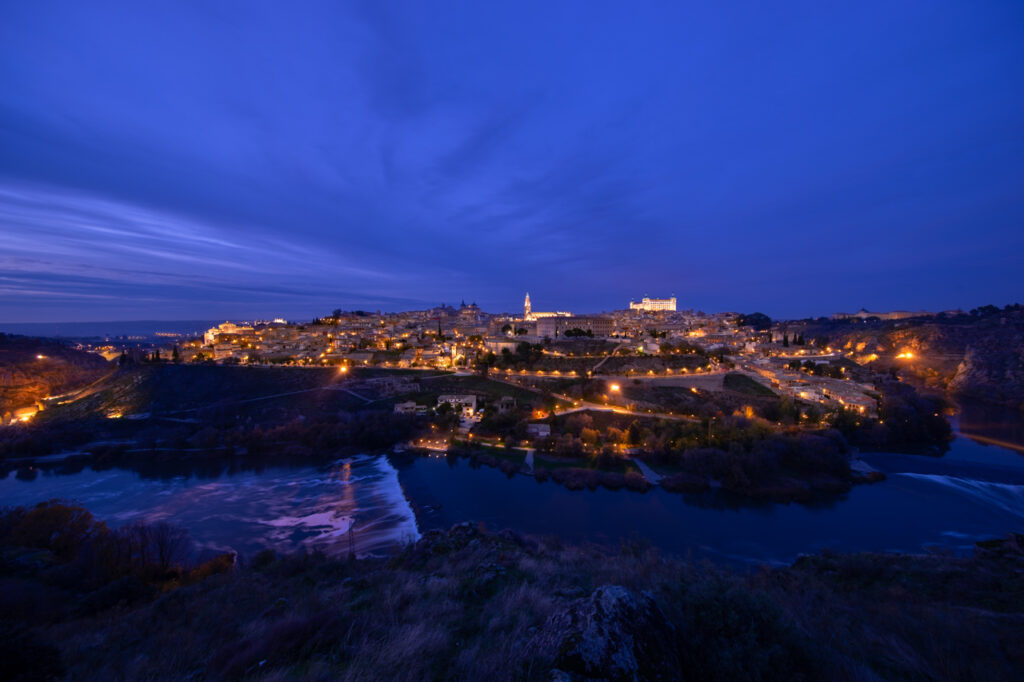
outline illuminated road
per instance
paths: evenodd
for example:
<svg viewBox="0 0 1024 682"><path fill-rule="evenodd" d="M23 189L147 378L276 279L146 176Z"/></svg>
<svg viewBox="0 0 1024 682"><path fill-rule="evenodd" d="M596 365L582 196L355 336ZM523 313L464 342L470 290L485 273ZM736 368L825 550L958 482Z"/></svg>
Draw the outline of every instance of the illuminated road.
<svg viewBox="0 0 1024 682"><path fill-rule="evenodd" d="M630 343L630 340L624 340L603 359L595 365L590 373L596 375L598 369L609 359L614 356L616 352Z"/></svg>
<svg viewBox="0 0 1024 682"><path fill-rule="evenodd" d="M554 394L556 398L574 403L574 407L554 410L556 416L584 411L600 411L639 417L661 419L699 423L700 419L693 417L668 413L648 411L632 410L621 406L596 403L585 401L575 401L566 395Z"/></svg>

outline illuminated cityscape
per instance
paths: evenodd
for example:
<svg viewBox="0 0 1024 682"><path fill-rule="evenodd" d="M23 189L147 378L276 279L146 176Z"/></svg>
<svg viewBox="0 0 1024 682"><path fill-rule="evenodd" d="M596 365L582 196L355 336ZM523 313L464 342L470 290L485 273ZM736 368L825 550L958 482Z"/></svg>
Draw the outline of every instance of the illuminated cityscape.
<svg viewBox="0 0 1024 682"><path fill-rule="evenodd" d="M668 682L1024 680L1024 2L931 0L835 2L374 2L11 0L0 8L0 677L13 682L104 680Z"/></svg>

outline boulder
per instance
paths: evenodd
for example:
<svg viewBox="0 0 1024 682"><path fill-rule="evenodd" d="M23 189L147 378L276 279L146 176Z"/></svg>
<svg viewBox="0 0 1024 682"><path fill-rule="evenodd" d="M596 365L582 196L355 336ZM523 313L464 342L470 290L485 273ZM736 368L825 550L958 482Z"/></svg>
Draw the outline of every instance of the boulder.
<svg viewBox="0 0 1024 682"><path fill-rule="evenodd" d="M675 631L651 595L646 593L636 594L623 586L600 586L587 597L573 601L564 609L551 616L538 636L541 648L554 656L552 679L593 680L661 680L680 679L680 667L675 640Z"/></svg>

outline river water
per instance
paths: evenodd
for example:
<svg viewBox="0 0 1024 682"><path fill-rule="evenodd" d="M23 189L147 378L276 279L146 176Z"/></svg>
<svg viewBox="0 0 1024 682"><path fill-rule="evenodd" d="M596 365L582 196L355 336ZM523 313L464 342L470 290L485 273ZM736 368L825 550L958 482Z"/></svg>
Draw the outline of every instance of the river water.
<svg viewBox="0 0 1024 682"><path fill-rule="evenodd" d="M624 541L650 543L670 555L709 559L728 564L789 563L799 555L828 548L840 551L923 551L936 548L967 553L976 540L1024 531L1024 456L1008 448L981 444L960 435L943 458L875 453L861 457L889 476L883 483L857 486L847 494L824 504L748 504L719 493L682 495L655 488L644 494L623 490L570 491L550 481L541 483L528 476L509 476L488 467L473 468L466 460L401 456L357 456L326 464L239 465L219 462L147 464L145 468L95 470L86 465L42 467L28 475L11 473L0 481L0 501L7 507L56 498L78 501L112 526L139 520L164 520L187 528L200 549L210 551L235 550L247 556L267 546L284 551L318 548L332 554L383 555L415 539L424 531L471 519L495 530L506 528L529 534L556 535L567 540L617 545Z"/></svg>

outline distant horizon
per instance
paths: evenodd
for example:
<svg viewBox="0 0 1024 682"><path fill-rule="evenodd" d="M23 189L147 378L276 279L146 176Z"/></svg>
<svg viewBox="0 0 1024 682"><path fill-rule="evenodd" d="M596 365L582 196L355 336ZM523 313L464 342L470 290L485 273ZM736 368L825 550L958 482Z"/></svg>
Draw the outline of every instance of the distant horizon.
<svg viewBox="0 0 1024 682"><path fill-rule="evenodd" d="M379 311L389 313L426 310L443 305L448 305L458 308L462 302L475 303L485 312L495 314L514 313L522 310L521 298L517 306L505 308L491 307L469 297L430 303L425 301L413 306L383 306L379 304L333 304L323 308L309 309L297 313L267 312L248 314L229 311L225 314L211 314L180 316L174 315L163 317L98 317L87 319L52 318L48 319L21 319L11 322L0 322L0 331L6 326L33 325L77 325L113 323L135 323L237 321L241 319L273 319L278 317L295 321L328 315L337 308L347 311L363 310L369 312ZM802 319L824 317L844 312L856 312L861 309L879 312L885 312L894 310L925 311L935 313L951 310L969 310L985 305L994 305L1001 308L1021 301L1007 301L1003 302L991 301L933 307L857 305L801 314L782 314L767 307L760 308L752 305L717 308L688 304L680 300L677 305L679 310L690 310L708 313L728 312L745 313L761 312L774 319ZM536 309L568 310L576 314L592 314L628 309L630 301L639 301L643 296L637 296L613 307L576 307L555 301L549 301L530 294ZM668 294L664 296L649 296L653 298L669 298Z"/></svg>
<svg viewBox="0 0 1024 682"><path fill-rule="evenodd" d="M334 308L316 314L304 315L270 314L251 316L239 315L199 318L101 319L93 320L63 320L41 321L0 322L0 333L22 333L9 331L18 328L29 329L61 326L144 325L172 324L179 326L188 324L213 325L227 321L231 322L282 319L297 323L329 315ZM933 314L959 309L966 312L984 305L994 305L1001 308L1018 302L989 304L983 303L966 307L950 307L931 310L904 308L881 309L862 306L847 310L837 310L827 313L798 316L776 316L762 310L744 309L715 310L679 306L679 312L690 310L707 314L731 313L742 314L762 313L776 321L827 318L840 313L855 313L862 309L881 313L894 311L927 312ZM379 311L385 314L391 314L427 310L441 305L395 310L373 309L362 307L340 308L345 312L362 311L372 313ZM571 311L578 315L609 313L626 309L627 305L617 308L607 308L600 310ZM517 310L489 310L484 306L480 306L482 311L489 314L517 314ZM444 303L457 308L461 300L457 303Z"/></svg>

